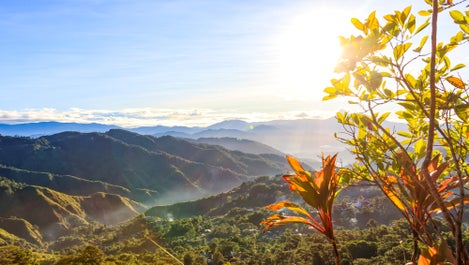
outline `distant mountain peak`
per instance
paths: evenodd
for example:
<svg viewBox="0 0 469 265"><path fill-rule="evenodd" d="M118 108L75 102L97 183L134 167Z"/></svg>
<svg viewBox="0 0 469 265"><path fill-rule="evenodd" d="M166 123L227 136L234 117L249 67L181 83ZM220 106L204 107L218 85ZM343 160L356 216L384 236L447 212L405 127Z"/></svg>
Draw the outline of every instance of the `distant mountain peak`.
<svg viewBox="0 0 469 265"><path fill-rule="evenodd" d="M215 130L220 129L228 129L243 130L248 130L250 127L250 123L240 120L227 120L225 121L219 122L207 127L207 129L211 129Z"/></svg>

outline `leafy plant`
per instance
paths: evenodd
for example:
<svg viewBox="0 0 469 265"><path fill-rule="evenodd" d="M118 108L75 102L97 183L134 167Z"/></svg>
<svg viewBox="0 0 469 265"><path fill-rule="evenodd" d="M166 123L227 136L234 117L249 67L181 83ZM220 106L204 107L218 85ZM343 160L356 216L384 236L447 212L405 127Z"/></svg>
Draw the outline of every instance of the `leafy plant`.
<svg viewBox="0 0 469 265"><path fill-rule="evenodd" d="M444 241L433 221L433 213L441 212L456 242L455 256L458 264L469 264L469 257L462 241L462 225L464 205L467 200L466 185L469 172L468 160L469 140L469 90L457 71L466 66L460 63L453 65L449 57L449 53L469 41L469 11L456 10L459 4L449 1L425 0L431 9L419 11L418 16L424 20L419 23L410 6L383 16L384 21L380 21L373 11L364 21L354 18L350 21L360 31L359 35L341 38L341 43L344 48L343 60L336 69L341 77L331 80L331 86L326 88L324 100L342 97L349 98L349 103L359 107L361 112L337 112L337 120L344 126L344 133L336 135L339 140L349 145L356 158L356 162L346 174L350 180L364 180L376 183L402 213L408 222L415 240L412 261L417 262L420 242L427 251L441 251L438 242ZM447 11L458 30L447 42L437 42L438 17ZM407 130L398 130L384 123L391 115L407 125Z"/></svg>
<svg viewBox="0 0 469 265"><path fill-rule="evenodd" d="M281 214L274 214L263 221L260 225L265 225L264 232L275 226L279 226L294 223L300 223L309 225L327 237L332 243L336 260L336 264L340 264L340 260L333 228L332 217L332 207L338 191L339 177L335 170L336 154L332 157L328 156L322 159L322 163L323 167L321 171L315 172L313 177L312 173L305 170L297 159L287 155L287 160L296 174L290 175L284 175L283 179L290 184L290 190L300 194L304 201L316 210L319 220L308 212L307 210L296 204L289 201L282 201L266 207L271 210L279 210L286 209L301 215L302 216L285 216Z"/></svg>

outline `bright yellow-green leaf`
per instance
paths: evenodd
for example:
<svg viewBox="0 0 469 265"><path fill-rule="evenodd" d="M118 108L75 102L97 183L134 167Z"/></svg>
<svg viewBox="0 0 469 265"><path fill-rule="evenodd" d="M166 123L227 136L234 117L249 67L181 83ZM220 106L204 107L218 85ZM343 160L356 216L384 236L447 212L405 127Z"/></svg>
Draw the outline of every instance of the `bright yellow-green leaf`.
<svg viewBox="0 0 469 265"><path fill-rule="evenodd" d="M451 67L451 71L455 71L463 68L467 66L464 64L458 64L452 68Z"/></svg>
<svg viewBox="0 0 469 265"><path fill-rule="evenodd" d="M429 16L433 13L432 12L431 10L422 10L418 12L419 15L424 16Z"/></svg>
<svg viewBox="0 0 469 265"><path fill-rule="evenodd" d="M404 137L408 138L412 138L413 136L414 135L406 131L398 131L397 134Z"/></svg>
<svg viewBox="0 0 469 265"><path fill-rule="evenodd" d="M460 24L464 24L465 22L465 17L463 13L458 10L451 10L449 13L450 15L453 19L455 23Z"/></svg>
<svg viewBox="0 0 469 265"><path fill-rule="evenodd" d="M454 109L456 114L463 122L467 123L468 121L469 123L469 104L460 104L456 106L455 107Z"/></svg>
<svg viewBox="0 0 469 265"><path fill-rule="evenodd" d="M465 39L465 36L463 32L459 31L460 32L456 32L458 33L452 37L451 37L450 41L453 45L457 45L458 44Z"/></svg>
<svg viewBox="0 0 469 265"><path fill-rule="evenodd" d="M333 99L337 97L337 95L329 94L331 95L327 95L322 98L322 101L325 101Z"/></svg>
<svg viewBox="0 0 469 265"><path fill-rule="evenodd" d="M399 44L393 49L394 60L395 59L397 61L402 57L407 50L411 47L412 43L408 42L409 43Z"/></svg>
<svg viewBox="0 0 469 265"><path fill-rule="evenodd" d="M428 39L428 35L425 35L421 40L419 46L415 49L413 50L416 52L420 52L424 46L426 42Z"/></svg>
<svg viewBox="0 0 469 265"><path fill-rule="evenodd" d="M406 23L406 28L408 29L410 33L413 33L415 29L416 23L415 16L413 15L411 15L409 19L407 25Z"/></svg>
<svg viewBox="0 0 469 265"><path fill-rule="evenodd" d="M364 26L362 22L356 18L352 18L351 20L352 24L359 30L362 31L364 31Z"/></svg>
<svg viewBox="0 0 469 265"><path fill-rule="evenodd" d="M426 147L426 141L424 139L420 139L415 142L414 151L416 154L423 157L424 153L425 155Z"/></svg>
<svg viewBox="0 0 469 265"><path fill-rule="evenodd" d="M388 14L386 15L384 15L383 18L390 22L395 22L396 20L394 15Z"/></svg>
<svg viewBox="0 0 469 265"><path fill-rule="evenodd" d="M414 34L417 34L427 27L430 23L430 20L428 19L422 24L421 24L415 32Z"/></svg>
<svg viewBox="0 0 469 265"><path fill-rule="evenodd" d="M385 113L378 118L378 123L380 123L380 124L385 121L390 114L390 112L387 112Z"/></svg>
<svg viewBox="0 0 469 265"><path fill-rule="evenodd" d="M400 16L400 20L403 22L405 22L407 19L409 15L411 10L411 6L409 6L405 8L402 12Z"/></svg>
<svg viewBox="0 0 469 265"><path fill-rule="evenodd" d="M465 32L463 33L469 34L469 25L465 24L460 24L461 31L462 30Z"/></svg>
<svg viewBox="0 0 469 265"><path fill-rule="evenodd" d="M367 19L366 24L369 29L373 31L374 30L379 30L379 23L375 16L376 12L374 11L372 12L371 12Z"/></svg>

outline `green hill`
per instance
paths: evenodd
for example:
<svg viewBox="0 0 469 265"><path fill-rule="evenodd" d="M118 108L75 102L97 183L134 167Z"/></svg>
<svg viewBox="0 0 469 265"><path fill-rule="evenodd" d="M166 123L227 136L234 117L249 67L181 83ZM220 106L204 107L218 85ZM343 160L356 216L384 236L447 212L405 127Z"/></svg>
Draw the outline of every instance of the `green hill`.
<svg viewBox="0 0 469 265"><path fill-rule="evenodd" d="M148 191L154 196L161 198L176 191L182 195L179 201L223 191L235 186L246 180L251 176L276 174L286 171L287 165L281 156L247 154L235 151L229 151L221 147L203 144L197 144L171 137L165 137L157 138L149 136L144 136L121 130L112 130L107 133L87 133L67 132L35 139L22 137L0 137L0 164L29 171L46 172L56 175L69 175L86 180L112 184L118 194L125 195L125 188L134 194L133 198L142 201L150 198L142 190Z"/></svg>

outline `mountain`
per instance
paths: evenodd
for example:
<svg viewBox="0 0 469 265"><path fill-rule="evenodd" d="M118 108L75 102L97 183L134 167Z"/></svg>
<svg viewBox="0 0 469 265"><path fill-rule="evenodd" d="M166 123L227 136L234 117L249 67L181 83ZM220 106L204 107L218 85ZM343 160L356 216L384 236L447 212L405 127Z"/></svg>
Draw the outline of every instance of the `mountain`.
<svg viewBox="0 0 469 265"><path fill-rule="evenodd" d="M345 146L336 140L333 133L343 131L342 126L338 124L334 118L327 119L309 119L287 120L278 120L262 122L247 122L239 120L227 120L205 127L167 126L149 126L130 128L127 130L140 134L151 135L156 137L169 136L191 139L195 140L201 138L232 138L241 139L259 142L285 153L316 163L320 161L320 157L322 153L332 154L333 153L339 153L343 163L349 163L354 159L346 150ZM11 125L0 124L0 134L7 136L24 136L35 137L67 131L73 131L85 133L90 132L104 132L113 129L121 129L116 126L97 124L61 123L55 122L46 122L44 123L35 123ZM400 126L391 123L391 127Z"/></svg>
<svg viewBox="0 0 469 265"><path fill-rule="evenodd" d="M119 128L118 126L93 123L88 124L76 123L47 122L40 122L36 123L14 124L0 124L0 135L17 136L25 136L36 137L40 136L53 134L66 131L93 132L104 132L115 128Z"/></svg>
<svg viewBox="0 0 469 265"><path fill-rule="evenodd" d="M310 119L288 120L279 120L273 121L248 123L240 121L227 121L210 126L192 133L178 131L173 128L165 132L160 132L153 134L158 137L168 135L196 140L202 138L233 138L253 141L261 143L280 151L300 158L305 159L316 166L320 161L320 157L322 153L330 154L339 153L343 162L348 163L353 160L352 156L346 152L345 146L337 141L333 134L344 130L335 119Z"/></svg>
<svg viewBox="0 0 469 265"><path fill-rule="evenodd" d="M239 120L227 120L209 126L205 129L211 130L226 129L231 129L244 131L250 129L251 124L247 122Z"/></svg>
<svg viewBox="0 0 469 265"><path fill-rule="evenodd" d="M279 177L270 179L267 177L261 177L252 181L246 182L226 192L196 200L178 203L170 205L161 205L152 207L145 212L145 215L166 218L170 217L178 219L201 215L208 216L217 216L225 214L235 208L243 208L248 209L265 206L273 203L278 199L279 195L287 194L289 190L288 185Z"/></svg>
<svg viewBox="0 0 469 265"><path fill-rule="evenodd" d="M179 133L184 135L187 134L191 134L199 132L205 129L204 127L197 127L175 126L171 126L173 127L157 125L159 126L145 126L127 129L130 131L135 132L141 134L148 134L155 135L168 132Z"/></svg>
<svg viewBox="0 0 469 265"><path fill-rule="evenodd" d="M201 143L213 145L218 145L223 147L229 150L240 151L245 153L258 154L273 154L281 156L286 155L280 151L262 143L254 141L244 139L228 137L222 137L220 138L201 138L188 140L196 143Z"/></svg>
<svg viewBox="0 0 469 265"><path fill-rule="evenodd" d="M20 240L23 244L46 245L60 237L67 237L75 227L90 227L94 223L109 225L115 225L130 219L145 210L147 206L155 203L162 204L184 201L225 191L257 176L278 174L288 170L288 166L283 156L272 154L253 154L230 150L221 146L194 142L170 136L156 137L118 129L113 129L103 133L64 132L36 138L5 136L0 136L0 240L11 242Z"/></svg>
<svg viewBox="0 0 469 265"><path fill-rule="evenodd" d="M168 136L157 138L150 136L145 136L122 130L111 130L106 133L89 133L67 132L37 138L17 137L4 136L0 137L0 164L18 169L36 172L47 172L54 175L74 176L73 181L77 182L81 179L88 181L87 185L103 185L114 190L118 194L127 195L125 189L129 190L132 198L144 202L156 199L163 200L165 196L178 191L179 198L172 198L180 201L229 189L252 176L277 174L285 171L288 167L283 157L271 155L257 155L228 150L221 147L204 144L198 144ZM56 181L72 181L71 177L59 177ZM48 176L41 176L43 183L47 181ZM50 183L46 186L57 184Z"/></svg>
<svg viewBox="0 0 469 265"><path fill-rule="evenodd" d="M72 195L87 195L99 192L106 192L127 197L131 197L132 195L131 191L121 186L103 182L84 179L69 175L54 174L49 172L43 172L33 171L4 166L5 165L0 165L0 175L10 180L20 183L45 187L64 193Z"/></svg>
<svg viewBox="0 0 469 265"><path fill-rule="evenodd" d="M88 196L72 196L43 187L17 183L7 179L3 178L0 181L0 200L1 204L0 211L0 226L7 231L23 238L31 242L39 243L42 239L51 240L65 234L70 229L74 227L88 224L93 221L98 221L104 224L110 225L117 224L130 219L146 208L141 204L114 194L99 193ZM32 229L29 224L33 224L38 229Z"/></svg>

